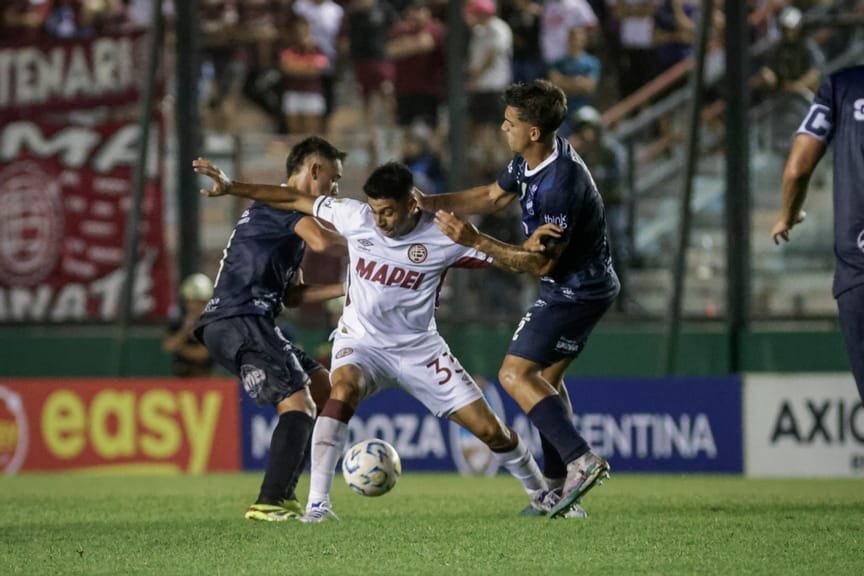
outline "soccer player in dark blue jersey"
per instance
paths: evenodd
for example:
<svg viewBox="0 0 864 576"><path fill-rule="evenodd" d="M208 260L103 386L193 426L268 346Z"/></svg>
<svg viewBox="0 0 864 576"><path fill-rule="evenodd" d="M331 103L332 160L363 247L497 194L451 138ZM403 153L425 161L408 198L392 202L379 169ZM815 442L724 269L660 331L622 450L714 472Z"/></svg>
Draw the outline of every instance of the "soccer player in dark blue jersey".
<svg viewBox="0 0 864 576"><path fill-rule="evenodd" d="M435 211L439 226L452 240L474 247L492 256L494 265L507 270L530 273L540 279L539 298L521 319L499 372L499 381L540 431L544 456L544 474L551 485L561 489L561 499L549 515L562 515L590 489L610 473L607 461L593 452L572 423L570 406L563 383L563 373L584 347L590 333L616 297L621 287L612 265L602 199L587 167L568 142L555 134L566 115L566 97L560 88L542 79L529 84L513 84L505 93L506 110L501 128L511 151L516 154L494 183L457 193L431 196L418 195L418 201L425 210ZM454 214L485 214L502 210L517 198L520 202L525 235L530 237L540 226L556 226L557 238L549 236L544 252L531 252L523 246L507 244L482 233Z"/></svg>
<svg viewBox="0 0 864 576"><path fill-rule="evenodd" d="M306 247L319 252L344 243L344 239L310 216L297 212L285 212L256 201L242 214L229 239L217 275L213 295L196 325L196 335L205 345L215 360L241 379L246 391L258 404L273 404L280 418L272 434L269 459L258 498L244 515L249 520L278 521L301 517L304 510L293 492L304 465L304 459L317 411L330 394L329 372L283 336L275 322L284 305L321 301L342 296L342 284L307 286L300 283L301 265ZM286 160L287 185L313 197L337 195L345 154L324 139L312 136L296 144Z"/></svg>
<svg viewBox="0 0 864 576"><path fill-rule="evenodd" d="M808 113L796 134L783 174L783 206L780 216L771 233L775 243L789 240L789 231L804 219L802 208L806 197L809 180L829 144L833 142L834 216L836 266L833 285L833 293L838 305L840 321L850 361L860 396L864 400L864 183L864 79L864 65L842 69L829 76L821 85Z"/></svg>

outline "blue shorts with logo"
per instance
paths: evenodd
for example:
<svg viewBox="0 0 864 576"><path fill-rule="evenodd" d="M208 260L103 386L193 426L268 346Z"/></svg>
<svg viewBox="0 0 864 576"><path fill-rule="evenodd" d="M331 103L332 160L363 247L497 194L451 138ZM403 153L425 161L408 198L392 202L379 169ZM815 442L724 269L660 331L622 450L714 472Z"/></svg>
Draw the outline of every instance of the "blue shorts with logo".
<svg viewBox="0 0 864 576"><path fill-rule="evenodd" d="M202 326L195 330L215 361L240 378L245 390L253 400L260 405L270 404L274 405L309 385L309 374L324 367L285 338L271 319L263 316L246 315L217 319Z"/></svg>
<svg viewBox="0 0 864 576"><path fill-rule="evenodd" d="M567 286L541 284L540 296L522 318L514 333L507 354L531 360L544 367L554 364L566 358L576 358L582 351L592 330L610 307L618 293L617 284L609 296L593 299L585 299Z"/></svg>

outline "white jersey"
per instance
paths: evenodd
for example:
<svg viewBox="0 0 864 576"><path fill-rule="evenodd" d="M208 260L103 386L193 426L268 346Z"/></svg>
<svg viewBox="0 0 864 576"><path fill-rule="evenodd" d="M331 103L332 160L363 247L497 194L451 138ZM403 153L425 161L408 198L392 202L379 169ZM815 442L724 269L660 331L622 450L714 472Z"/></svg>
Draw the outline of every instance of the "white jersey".
<svg viewBox="0 0 864 576"><path fill-rule="evenodd" d="M439 293L448 269L452 267L486 267L492 259L484 253L455 243L439 230L431 214L424 213L414 230L402 237L390 238L381 233L367 204L356 200L320 196L314 203L314 216L331 223L347 239L349 255L346 302L338 329L339 334L358 339L368 339L381 348L398 348L417 343L437 334L435 315Z"/></svg>

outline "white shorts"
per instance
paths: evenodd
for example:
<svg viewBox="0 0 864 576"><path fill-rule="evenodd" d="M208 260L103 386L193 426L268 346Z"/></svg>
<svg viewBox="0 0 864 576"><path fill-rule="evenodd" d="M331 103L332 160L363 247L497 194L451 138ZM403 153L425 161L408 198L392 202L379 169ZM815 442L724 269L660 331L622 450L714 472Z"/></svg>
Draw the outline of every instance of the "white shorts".
<svg viewBox="0 0 864 576"><path fill-rule="evenodd" d="M304 92L285 92L283 95L282 110L284 114L315 115L323 115L326 109L325 100L322 94L318 93Z"/></svg>
<svg viewBox="0 0 864 576"><path fill-rule="evenodd" d="M399 387L420 401L437 417L448 417L454 412L483 397L480 388L451 353L445 341L438 334L419 345L413 346L408 350L398 352L380 349L360 340L336 334L332 350L331 373L341 366L353 365L361 369L367 380L367 389L361 390L361 399L366 398L386 387Z"/></svg>

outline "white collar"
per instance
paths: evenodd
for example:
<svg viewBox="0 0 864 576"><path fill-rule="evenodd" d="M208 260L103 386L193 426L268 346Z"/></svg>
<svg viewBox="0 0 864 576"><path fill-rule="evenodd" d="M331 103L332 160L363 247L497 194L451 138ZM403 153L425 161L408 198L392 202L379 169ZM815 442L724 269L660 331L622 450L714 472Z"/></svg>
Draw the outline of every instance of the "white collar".
<svg viewBox="0 0 864 576"><path fill-rule="evenodd" d="M558 139L556 135L555 140L555 147L553 153L551 154L533 169L528 169L526 164L524 174L527 178L533 176L557 159L559 155L559 148Z"/></svg>

